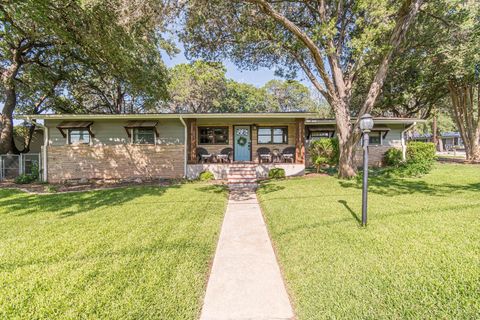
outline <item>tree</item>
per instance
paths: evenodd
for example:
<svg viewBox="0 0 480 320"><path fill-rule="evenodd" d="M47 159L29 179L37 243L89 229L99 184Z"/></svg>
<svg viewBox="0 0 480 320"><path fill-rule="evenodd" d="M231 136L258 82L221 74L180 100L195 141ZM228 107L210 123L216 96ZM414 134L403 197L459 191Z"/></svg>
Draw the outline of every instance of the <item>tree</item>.
<svg viewBox="0 0 480 320"><path fill-rule="evenodd" d="M244 83L240 83L230 79L226 83L226 93L222 100L220 108L222 112L264 112L269 110L269 101L267 93L264 88L258 88L253 85Z"/></svg>
<svg viewBox="0 0 480 320"><path fill-rule="evenodd" d="M201 113L219 111L221 103L226 91L227 81L225 76L226 70L224 66L220 63L215 63L199 60L189 64L179 64L173 67L170 71L170 81L168 88L171 100L167 105L166 108L174 112L186 112Z"/></svg>
<svg viewBox="0 0 480 320"><path fill-rule="evenodd" d="M285 81L277 80L270 80L263 87L270 97L271 103L271 110L286 112L299 111L315 111L318 107L318 102L314 100L308 87L295 80L289 80Z"/></svg>
<svg viewBox="0 0 480 320"><path fill-rule="evenodd" d="M245 68L266 67L278 67L281 74L294 76L298 70L302 70L316 88L331 106L336 118L340 149L339 174L340 178L349 178L356 174L353 161L355 148L360 135L358 121L351 125L352 95L358 75L362 73L367 66L375 65L368 86L357 115L360 116L371 111L383 85L395 51L399 47L422 4L422 0L389 1L385 0L339 1L295 1L239 0L226 2L221 0L190 0L186 6L185 31L182 36L189 54L214 59L228 56L238 65Z"/></svg>
<svg viewBox="0 0 480 320"><path fill-rule="evenodd" d="M124 19L124 14L129 13L131 8L121 0L83 1L28 0L26 1L0 1L0 59L2 99L4 104L1 115L0 153L18 152L13 141L13 113L19 108L36 113L46 110L73 111L88 112L92 106L75 104L75 93L83 87L78 85L80 80L87 80L81 84L91 84L93 79L119 80L124 88L132 88L133 93L144 92L145 83L153 84L148 90L152 92L154 85L156 92L155 97L166 96L166 70L159 59L159 48L170 48L167 42L163 41L156 30L151 28L153 15L145 15L131 19ZM108 108L98 108L94 99L89 99L94 104L92 110L108 111ZM85 95L76 94L83 97L80 102L86 102ZM156 18L155 26L161 25Z"/></svg>

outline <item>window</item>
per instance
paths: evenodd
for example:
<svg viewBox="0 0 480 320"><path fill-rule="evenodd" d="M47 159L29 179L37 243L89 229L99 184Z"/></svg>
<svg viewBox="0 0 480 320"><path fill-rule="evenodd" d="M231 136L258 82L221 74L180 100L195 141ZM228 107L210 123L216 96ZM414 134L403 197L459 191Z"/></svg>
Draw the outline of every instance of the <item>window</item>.
<svg viewBox="0 0 480 320"><path fill-rule="evenodd" d="M333 132L327 131L311 131L310 134L309 139L316 140L324 138L328 138L333 137Z"/></svg>
<svg viewBox="0 0 480 320"><path fill-rule="evenodd" d="M155 144L155 130L152 128L133 128L132 142L135 144Z"/></svg>
<svg viewBox="0 0 480 320"><path fill-rule="evenodd" d="M90 134L88 130L89 129L69 129L68 132L68 144L89 144L90 142Z"/></svg>
<svg viewBox="0 0 480 320"><path fill-rule="evenodd" d="M228 127L199 127L199 144L228 144L228 139L229 131Z"/></svg>
<svg viewBox="0 0 480 320"><path fill-rule="evenodd" d="M257 140L258 144L287 144L288 142L288 129L285 127L259 127L258 129Z"/></svg>
<svg viewBox="0 0 480 320"><path fill-rule="evenodd" d="M374 132L370 132L369 139L369 144L372 145L381 145L382 143L382 132L378 131L372 131Z"/></svg>

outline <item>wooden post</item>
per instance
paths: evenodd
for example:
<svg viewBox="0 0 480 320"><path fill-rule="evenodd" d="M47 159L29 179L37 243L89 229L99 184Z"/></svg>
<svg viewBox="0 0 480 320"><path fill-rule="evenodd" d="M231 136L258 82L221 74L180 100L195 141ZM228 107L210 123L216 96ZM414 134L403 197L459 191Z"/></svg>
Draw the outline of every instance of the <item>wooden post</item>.
<svg viewBox="0 0 480 320"><path fill-rule="evenodd" d="M295 139L296 143L295 145L296 151L296 163L303 164L305 163L305 120L303 119L295 119L295 127L296 135Z"/></svg>
<svg viewBox="0 0 480 320"><path fill-rule="evenodd" d="M197 161L197 151L196 153L197 145L197 138L196 140L197 134L197 128L196 119L191 119L189 120L188 133L188 138L187 136L188 142L188 151L190 156L189 158L189 162L192 163L196 163Z"/></svg>

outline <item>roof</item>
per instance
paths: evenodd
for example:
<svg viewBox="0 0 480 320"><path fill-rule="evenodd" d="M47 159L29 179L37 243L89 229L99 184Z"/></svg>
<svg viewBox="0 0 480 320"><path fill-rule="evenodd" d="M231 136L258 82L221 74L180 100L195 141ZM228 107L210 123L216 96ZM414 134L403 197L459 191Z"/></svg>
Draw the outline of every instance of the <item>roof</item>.
<svg viewBox="0 0 480 320"><path fill-rule="evenodd" d="M421 133L415 132L414 134L413 132L412 138L417 139L429 139L433 136L432 135L431 133ZM459 132L442 132L441 134L440 132L440 137L445 138L453 138L457 137L460 138L461 136Z"/></svg>
<svg viewBox="0 0 480 320"><path fill-rule="evenodd" d="M427 121L423 119L413 118L399 118L379 117L374 117L373 120L375 125L380 124L410 124L426 122ZM332 118L330 119L314 118L310 118L306 120L306 125L329 125L336 124L336 120ZM357 119L352 116L351 121L353 124Z"/></svg>
<svg viewBox="0 0 480 320"><path fill-rule="evenodd" d="M129 121L125 126L125 128L151 128L155 127L158 123L157 121Z"/></svg>
<svg viewBox="0 0 480 320"><path fill-rule="evenodd" d="M16 115L15 118L20 119L41 119L64 120L112 120L116 119L131 120L143 120L166 119L180 119L219 118L298 118L313 118L319 116L315 113L307 112L266 112L262 113L153 113L131 114L52 114L30 115Z"/></svg>
<svg viewBox="0 0 480 320"><path fill-rule="evenodd" d="M57 128L62 129L72 129L83 128L87 128L93 124L93 122L91 121L64 121L57 125Z"/></svg>

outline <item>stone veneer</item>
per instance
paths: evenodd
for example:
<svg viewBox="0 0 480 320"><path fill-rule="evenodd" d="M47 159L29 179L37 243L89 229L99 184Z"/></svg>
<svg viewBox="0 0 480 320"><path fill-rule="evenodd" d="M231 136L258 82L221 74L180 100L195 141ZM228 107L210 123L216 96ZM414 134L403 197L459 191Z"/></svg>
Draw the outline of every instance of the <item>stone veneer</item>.
<svg viewBox="0 0 480 320"><path fill-rule="evenodd" d="M383 164L383 158L386 151L391 148L396 148L401 150L401 147L393 146L369 146L369 166L374 167L381 167ZM363 164L363 149L360 147L356 149L354 163L360 168ZM306 148L307 152L306 157L307 160L306 167L312 166L311 158L308 152L308 145Z"/></svg>
<svg viewBox="0 0 480 320"><path fill-rule="evenodd" d="M59 182L82 179L95 179L108 180L141 178L142 179L177 178L181 178L184 174L184 145L138 145L121 144L117 145L82 145L48 146L48 182Z"/></svg>

